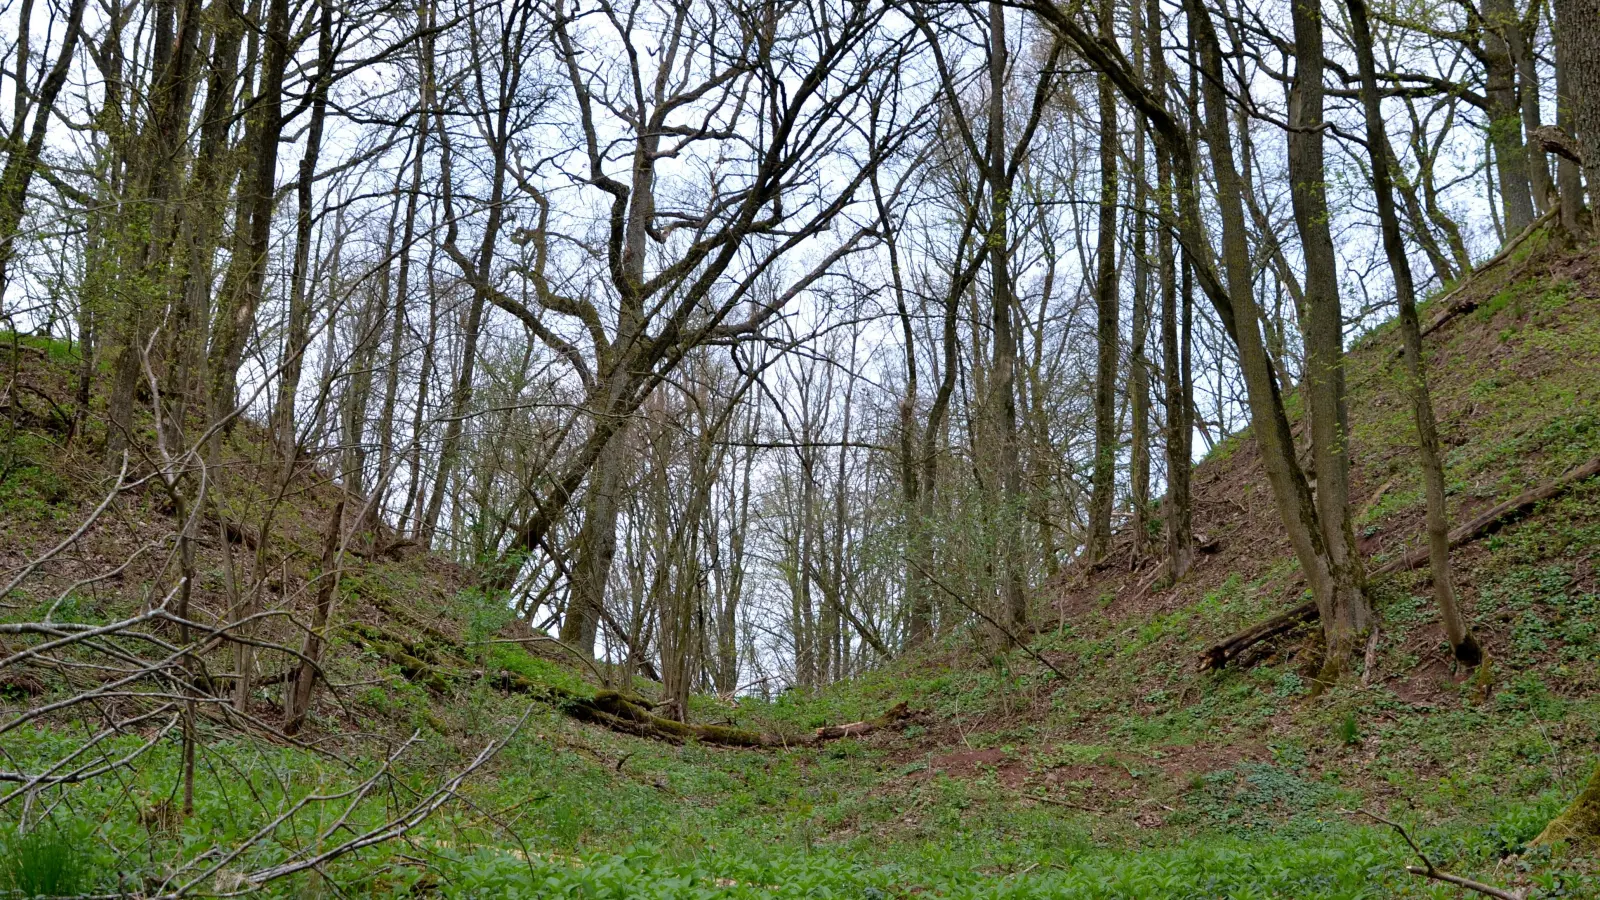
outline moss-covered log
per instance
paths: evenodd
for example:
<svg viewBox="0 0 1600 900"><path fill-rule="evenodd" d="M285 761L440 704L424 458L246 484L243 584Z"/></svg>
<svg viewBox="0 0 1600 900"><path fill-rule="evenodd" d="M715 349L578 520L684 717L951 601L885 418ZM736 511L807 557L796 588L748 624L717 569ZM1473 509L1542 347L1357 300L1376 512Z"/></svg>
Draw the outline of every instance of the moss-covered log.
<svg viewBox="0 0 1600 900"><path fill-rule="evenodd" d="M570 697L564 708L575 717L639 736L678 742L693 740L715 745L738 747L767 747L806 742L786 739L780 736L726 726L689 724L657 716L642 705L616 691L601 690L592 698Z"/></svg>
<svg viewBox="0 0 1600 900"><path fill-rule="evenodd" d="M1587 845L1600 844L1600 766L1597 766L1584 789L1568 808L1550 822L1532 844L1536 846L1559 842Z"/></svg>
<svg viewBox="0 0 1600 900"><path fill-rule="evenodd" d="M360 623L349 623L341 631L355 643L375 653L398 667L406 679L420 684L441 695L449 693L451 689L451 679L439 669L440 658L432 651L373 626Z"/></svg>
<svg viewBox="0 0 1600 900"><path fill-rule="evenodd" d="M792 735L773 734L728 726L684 723L656 715L647 699L604 688L588 696L505 669L490 676L491 684L503 691L546 698L575 718L635 736L678 743L690 741L729 747L758 748L807 745L847 737L858 737L911 718L907 704L902 702L875 719L819 728L810 734ZM471 666L452 649L414 642L369 624L349 623L343 630L349 639L394 664L407 679L442 695L450 692L457 677L446 670L452 668L464 675Z"/></svg>

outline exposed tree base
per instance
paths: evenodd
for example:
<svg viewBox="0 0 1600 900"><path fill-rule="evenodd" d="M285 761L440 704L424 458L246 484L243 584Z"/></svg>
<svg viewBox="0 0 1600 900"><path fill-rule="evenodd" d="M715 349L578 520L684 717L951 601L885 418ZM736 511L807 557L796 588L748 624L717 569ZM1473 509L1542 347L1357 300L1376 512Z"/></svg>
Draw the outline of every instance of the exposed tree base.
<svg viewBox="0 0 1600 900"><path fill-rule="evenodd" d="M1492 533L1526 515L1538 503L1562 494L1580 482L1600 474L1600 456L1570 470L1555 480L1529 490L1480 514L1450 531L1450 546L1454 548ZM1217 669L1238 658L1253 646L1317 620L1320 614L1315 602L1307 601L1271 619L1235 633L1203 650L1197 664L1202 671ZM1422 546L1371 571L1368 577L1380 577L1425 566L1429 560L1428 547ZM1482 661L1483 651L1469 635L1469 643L1453 648L1457 659L1468 665L1475 665Z"/></svg>
<svg viewBox="0 0 1600 900"><path fill-rule="evenodd" d="M1530 843L1533 847L1563 842L1587 846L1600 844L1600 766L1597 767L1584 789L1568 808L1550 822L1544 830Z"/></svg>
<svg viewBox="0 0 1600 900"><path fill-rule="evenodd" d="M572 717L630 735L676 743L691 741L727 747L764 748L808 745L848 737L859 737L895 725L913 717L906 702L901 702L874 719L824 727L798 735L774 734L721 725L691 724L656 715L648 699L611 690L600 690L590 697L506 670L490 676L493 684L502 691L546 697ZM344 632L354 642L396 665L407 679L442 695L450 693L457 677L482 675L456 653L412 642L371 625L351 623Z"/></svg>

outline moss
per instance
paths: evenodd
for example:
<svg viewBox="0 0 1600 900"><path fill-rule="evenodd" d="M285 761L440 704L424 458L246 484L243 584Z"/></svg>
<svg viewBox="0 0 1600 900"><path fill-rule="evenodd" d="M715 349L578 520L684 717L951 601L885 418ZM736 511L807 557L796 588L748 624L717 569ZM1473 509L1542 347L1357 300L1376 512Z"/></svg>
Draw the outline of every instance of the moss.
<svg viewBox="0 0 1600 900"><path fill-rule="evenodd" d="M1532 844L1536 846L1562 842L1585 845L1600 844L1600 766L1597 767L1584 789L1568 808L1550 822Z"/></svg>
<svg viewBox="0 0 1600 900"><path fill-rule="evenodd" d="M450 679L436 667L437 657L427 651L373 626L357 623L349 623L344 630L354 641L397 666L408 680L421 684L440 694L447 694L450 690Z"/></svg>

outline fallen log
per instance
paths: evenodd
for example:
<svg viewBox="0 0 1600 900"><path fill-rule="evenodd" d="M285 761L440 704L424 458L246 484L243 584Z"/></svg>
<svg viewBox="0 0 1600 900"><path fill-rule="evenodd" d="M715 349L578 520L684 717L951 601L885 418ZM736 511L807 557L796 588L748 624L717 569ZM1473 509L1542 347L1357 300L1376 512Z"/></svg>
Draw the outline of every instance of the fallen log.
<svg viewBox="0 0 1600 900"><path fill-rule="evenodd" d="M1539 503L1560 495L1579 483L1600 474L1600 456L1568 471L1556 479L1522 493L1481 513L1451 530L1449 538L1452 549L1492 533L1522 518ZM1314 602L1307 601L1271 619L1235 633L1204 649L1199 656L1198 666L1201 671L1219 669L1254 645L1319 619L1319 610ZM1380 577L1425 566L1428 562L1428 547L1421 546L1369 572L1369 578Z"/></svg>
<svg viewBox="0 0 1600 900"><path fill-rule="evenodd" d="M1600 473L1600 456L1570 470L1554 480L1526 491L1516 497L1495 506L1452 529L1449 536L1452 548L1492 533L1526 515L1538 503L1562 494L1576 484ZM1428 561L1428 549L1424 544L1368 573L1370 577L1378 577L1424 566Z"/></svg>
<svg viewBox="0 0 1600 900"><path fill-rule="evenodd" d="M1455 319L1476 309L1480 301L1478 295L1466 293L1466 288L1474 284L1478 277L1509 258L1518 247L1557 216L1559 205L1554 205L1511 240L1493 257L1477 266L1455 287L1432 305L1441 311L1421 327L1420 335L1426 337ZM1402 354L1402 348L1396 348L1390 356L1397 360Z"/></svg>
<svg viewBox="0 0 1600 900"><path fill-rule="evenodd" d="M807 745L849 737L859 737L912 718L907 703L899 703L877 718L819 728L809 734L789 735L768 733L722 725L685 723L654 714L650 701L614 690L601 689L589 696L503 669L490 678L492 685L509 693L542 696L574 718L634 736L677 743L693 740L706 744L744 748L764 748ZM370 625L350 622L342 631L350 640L394 664L406 679L421 684L440 696L450 693L457 678L485 674L472 669L458 648L417 643Z"/></svg>
<svg viewBox="0 0 1600 900"><path fill-rule="evenodd" d="M1220 669L1255 645L1319 619L1319 610L1314 601L1307 601L1278 616L1236 633L1205 649L1200 656L1199 667L1201 671Z"/></svg>
<svg viewBox="0 0 1600 900"><path fill-rule="evenodd" d="M815 730L813 741L819 742L847 737L859 737L913 717L907 703L902 701L875 719L855 722L842 725L825 726Z"/></svg>

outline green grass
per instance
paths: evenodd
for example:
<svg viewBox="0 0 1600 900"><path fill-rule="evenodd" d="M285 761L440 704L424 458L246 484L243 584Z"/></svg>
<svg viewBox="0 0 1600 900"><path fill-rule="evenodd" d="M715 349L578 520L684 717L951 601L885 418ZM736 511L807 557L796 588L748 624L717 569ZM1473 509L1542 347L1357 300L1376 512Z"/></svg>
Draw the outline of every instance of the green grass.
<svg viewBox="0 0 1600 900"><path fill-rule="evenodd" d="M24 833L12 833L0 843L0 888L23 897L63 896L81 893L91 882L93 863L84 842L83 829L48 820Z"/></svg>
<svg viewBox="0 0 1600 900"><path fill-rule="evenodd" d="M78 363L81 357L77 345L66 340L31 334L24 334L0 328L0 352L9 356L11 347L18 346L43 351L52 362L64 366Z"/></svg>

